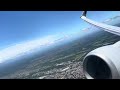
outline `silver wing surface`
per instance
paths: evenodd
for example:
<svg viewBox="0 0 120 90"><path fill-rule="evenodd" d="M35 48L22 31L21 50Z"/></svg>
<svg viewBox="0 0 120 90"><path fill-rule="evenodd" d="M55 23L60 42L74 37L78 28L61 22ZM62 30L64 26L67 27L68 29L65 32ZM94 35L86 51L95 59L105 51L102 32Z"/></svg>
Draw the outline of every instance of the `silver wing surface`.
<svg viewBox="0 0 120 90"><path fill-rule="evenodd" d="M94 21L86 17L87 11L83 11L81 18L82 19L90 24L91 24L104 30L105 31L109 32L110 33L115 34L120 36L120 27L109 25L102 23Z"/></svg>

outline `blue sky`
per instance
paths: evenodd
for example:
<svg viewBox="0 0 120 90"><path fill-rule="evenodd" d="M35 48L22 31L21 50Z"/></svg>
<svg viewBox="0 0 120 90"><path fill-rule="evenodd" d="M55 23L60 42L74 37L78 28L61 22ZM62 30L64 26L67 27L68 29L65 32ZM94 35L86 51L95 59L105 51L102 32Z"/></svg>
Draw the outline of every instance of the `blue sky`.
<svg viewBox="0 0 120 90"><path fill-rule="evenodd" d="M24 42L29 41L35 39L42 38L51 35L57 35L57 37L61 37L65 35L61 34L63 33L66 35L71 35L74 33L79 33L80 37L81 36L87 33L82 32L82 29L87 27L89 26L91 26L79 18L81 14L81 11L0 11L0 48L1 49L8 47L10 45L16 44L20 42ZM114 11L91 11L93 12L88 12L88 17L97 21L102 21L108 18L118 15L120 15L120 12Z"/></svg>
<svg viewBox="0 0 120 90"><path fill-rule="evenodd" d="M92 27L87 23L85 22L81 19L80 18L82 12L80 11L0 11L0 63L4 62L2 61L10 60L11 58L15 58L20 56L23 55L30 54L28 53L34 52L39 49L41 50L46 47L54 44L58 41L65 41L67 37L71 39L73 37L87 35L88 32L92 32L95 30L84 30L85 28L90 27ZM87 16L93 20L101 22L112 17L120 15L120 12L116 11L91 11L89 12L88 12Z"/></svg>

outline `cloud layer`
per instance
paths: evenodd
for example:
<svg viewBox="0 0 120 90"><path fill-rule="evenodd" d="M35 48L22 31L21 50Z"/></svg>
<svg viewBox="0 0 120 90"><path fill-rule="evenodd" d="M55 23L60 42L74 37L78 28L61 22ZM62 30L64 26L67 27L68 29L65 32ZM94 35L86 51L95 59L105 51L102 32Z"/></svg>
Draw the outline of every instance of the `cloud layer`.
<svg viewBox="0 0 120 90"><path fill-rule="evenodd" d="M9 47L4 49L0 51L0 63L1 63L10 59L15 58L19 56L24 55L31 52L31 51L35 51L35 49L42 49L55 43L59 41L60 39L61 38L57 36L59 35L51 35L38 39L33 40L20 43L10 46Z"/></svg>

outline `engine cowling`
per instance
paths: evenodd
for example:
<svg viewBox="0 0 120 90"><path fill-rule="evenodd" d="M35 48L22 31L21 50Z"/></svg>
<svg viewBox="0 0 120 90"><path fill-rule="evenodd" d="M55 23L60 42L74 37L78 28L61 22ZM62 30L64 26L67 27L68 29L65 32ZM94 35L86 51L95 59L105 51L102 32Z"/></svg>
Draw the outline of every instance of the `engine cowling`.
<svg viewBox="0 0 120 90"><path fill-rule="evenodd" d="M87 79L120 79L120 41L116 43L115 44L101 47L94 50L88 53L85 57L83 61L83 71Z"/></svg>

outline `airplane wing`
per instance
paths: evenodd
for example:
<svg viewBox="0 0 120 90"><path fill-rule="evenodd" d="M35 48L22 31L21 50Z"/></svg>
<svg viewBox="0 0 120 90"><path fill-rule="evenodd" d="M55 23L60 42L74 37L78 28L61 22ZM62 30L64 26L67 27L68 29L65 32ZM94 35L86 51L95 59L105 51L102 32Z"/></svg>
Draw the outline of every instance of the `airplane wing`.
<svg viewBox="0 0 120 90"><path fill-rule="evenodd" d="M120 27L109 25L102 23L94 21L86 17L87 11L83 11L82 16L80 18L89 23L90 24L91 24L104 30L105 31L109 32L113 34L119 35L120 37Z"/></svg>

